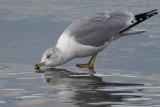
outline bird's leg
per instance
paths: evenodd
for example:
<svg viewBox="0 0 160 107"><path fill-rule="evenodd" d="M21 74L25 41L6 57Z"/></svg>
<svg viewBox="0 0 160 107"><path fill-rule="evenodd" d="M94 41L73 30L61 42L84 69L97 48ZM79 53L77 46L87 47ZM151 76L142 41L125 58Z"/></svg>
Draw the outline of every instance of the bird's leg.
<svg viewBox="0 0 160 107"><path fill-rule="evenodd" d="M80 68L87 68L92 71L94 71L94 62L96 58L98 53L97 53L93 54L93 55L87 64L77 64L76 66Z"/></svg>

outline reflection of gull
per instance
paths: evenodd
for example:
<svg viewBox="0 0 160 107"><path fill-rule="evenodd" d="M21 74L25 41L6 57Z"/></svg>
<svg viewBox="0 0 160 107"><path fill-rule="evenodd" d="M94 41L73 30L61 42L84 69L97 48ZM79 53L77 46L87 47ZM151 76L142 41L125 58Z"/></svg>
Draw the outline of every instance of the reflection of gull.
<svg viewBox="0 0 160 107"><path fill-rule="evenodd" d="M140 98L143 96L137 91L142 91L137 87L143 87L144 85L145 84L129 83L122 83L106 82L99 76L100 77L94 76L90 76L86 73L76 73L63 69L57 69L51 68L53 69L48 69L44 71L43 78L48 84L52 86L53 90L57 90L56 96L54 97L57 97L58 101L62 102L67 100L67 102L73 103L80 106L85 107L83 106L92 107L98 107L101 105L103 107L107 105L110 107L109 105L118 104L122 104L126 103L127 104L132 103L134 104L136 102L127 102L122 99L129 98ZM117 88L117 90L113 90L116 86ZM120 88L125 88L125 90L123 90ZM112 89L109 91L106 89ZM61 98L66 98L64 99L59 99ZM132 90L129 88L133 88Z"/></svg>
<svg viewBox="0 0 160 107"><path fill-rule="evenodd" d="M84 89L85 86L86 88L86 84L94 83L98 83L96 82L101 83L102 81L103 80L99 77L88 75L86 74L88 73L76 73L69 71L65 69L59 69L51 68L53 69L48 69L44 71L44 75L45 73L43 80L44 78L46 82L50 84L57 85L63 85L65 84L67 86L72 86L76 87L74 86ZM71 75L75 75L73 76ZM76 79L76 83L75 81ZM75 76L76 75L76 78Z"/></svg>
<svg viewBox="0 0 160 107"><path fill-rule="evenodd" d="M93 71L93 67L94 61L95 60L98 53L99 52L106 48L108 44L112 41L117 39L123 36L134 34L137 34L145 32L141 30L135 30L131 29L131 28L149 18L157 14L158 14L157 9L149 12L144 13L140 14L134 16L133 14L126 12L117 12L109 13L107 12L86 17L84 17L72 23L64 32L60 37L57 43L56 47L52 48L49 49L44 52L42 59L40 63L36 64L36 68L38 68L43 65L50 66L54 67L65 63L74 58L92 56L90 60L87 64L77 64L78 67L83 68L87 68Z"/></svg>

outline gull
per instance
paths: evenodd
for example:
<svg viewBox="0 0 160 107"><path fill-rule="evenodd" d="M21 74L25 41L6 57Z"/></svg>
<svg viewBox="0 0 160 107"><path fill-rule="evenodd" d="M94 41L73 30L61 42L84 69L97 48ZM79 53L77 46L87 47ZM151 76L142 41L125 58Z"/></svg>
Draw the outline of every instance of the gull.
<svg viewBox="0 0 160 107"><path fill-rule="evenodd" d="M90 15L86 17L83 17L74 22L62 33L57 42L57 45L45 51L40 62L35 65L35 70L39 70L41 66L45 65L46 66L53 67L64 64L71 60L75 58L86 57L92 56L88 63L84 64L77 64L76 66L80 68L87 68L91 71L94 71L94 62L98 53L103 50L113 41L121 37L129 35L138 34L145 32L145 30L141 30L133 29L134 26L140 23L157 14L158 14L157 9L151 11L135 15L131 13L127 12L105 12L93 15Z"/></svg>

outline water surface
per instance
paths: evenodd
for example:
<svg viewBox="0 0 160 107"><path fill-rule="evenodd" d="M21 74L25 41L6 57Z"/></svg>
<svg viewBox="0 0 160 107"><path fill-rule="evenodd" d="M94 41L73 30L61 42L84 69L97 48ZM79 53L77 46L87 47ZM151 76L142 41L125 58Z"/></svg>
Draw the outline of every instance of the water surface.
<svg viewBox="0 0 160 107"><path fill-rule="evenodd" d="M81 70L73 68L69 68L65 69L61 68L52 68L35 72L34 73L31 66L24 66L22 69L22 65L14 65L5 67L2 63L0 66L2 66L0 76L0 92L1 98L0 105L7 107L13 106L14 107L20 106L29 107L36 107L40 106L43 107L47 105L49 107L54 106L58 107L69 106L79 107L80 106L95 107L99 106L105 107L103 106L112 107L121 107L125 106L129 107L136 106L153 107L160 106L160 82L159 75L155 74L150 75L146 75L141 73L126 73L129 71L121 70L109 69L101 70L97 70L98 73L92 75L88 74L88 70Z"/></svg>

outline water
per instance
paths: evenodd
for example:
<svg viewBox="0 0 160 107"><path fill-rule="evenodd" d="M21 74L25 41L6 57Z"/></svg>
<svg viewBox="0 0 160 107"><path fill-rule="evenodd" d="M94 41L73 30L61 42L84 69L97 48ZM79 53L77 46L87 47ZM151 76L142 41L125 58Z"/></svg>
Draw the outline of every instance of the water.
<svg viewBox="0 0 160 107"><path fill-rule="evenodd" d="M61 68L54 69L56 68L47 69L40 72L33 72L32 66L13 65L2 69L0 77L0 91L1 99L0 103L2 106L9 107L11 106L16 107L18 106L23 107L36 107L40 106L42 107L46 106L50 107L53 106L57 107L70 106L77 107L82 106L82 107L86 106L93 107L101 106L116 107L130 107L134 106L135 107L142 106L146 107L155 106L160 106L160 82L159 77L160 75L156 74L149 75L143 74L139 72L127 73L129 71L121 70L114 70L109 69L101 70L97 70L98 74L92 75L88 74L86 70L78 70L74 68L60 69ZM5 65L0 65L3 66Z"/></svg>
<svg viewBox="0 0 160 107"><path fill-rule="evenodd" d="M90 75L88 70L75 68L76 63L85 63L90 59L88 58L75 59L64 65L51 69L43 67L41 72L35 72L33 68L35 64L41 60L41 55L46 49L55 45L59 36L72 21L86 15L97 13L108 10L109 11L116 11L120 10L125 11L130 11L136 13L148 11L156 8L159 9L160 1L158 0L119 0L115 1L109 0L105 1L89 0L74 1L70 0L44 0L46 1L38 0L16 0L12 1L8 0L1 0L0 3L0 75L0 107L44 107L44 106L51 107L85 107L83 106L96 107L98 106L103 107L160 107L160 81L159 77L160 75L159 71L160 59L160 47L159 14L137 26L137 28L147 29L147 32L139 35L124 37L115 41L106 49L100 53L96 60L95 64L96 74L94 75Z"/></svg>

